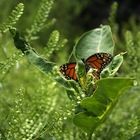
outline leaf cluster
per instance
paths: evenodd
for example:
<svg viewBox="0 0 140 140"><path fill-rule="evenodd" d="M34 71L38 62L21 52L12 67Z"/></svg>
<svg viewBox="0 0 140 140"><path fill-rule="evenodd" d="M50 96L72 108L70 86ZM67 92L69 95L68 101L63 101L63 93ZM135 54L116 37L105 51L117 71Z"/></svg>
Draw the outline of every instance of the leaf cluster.
<svg viewBox="0 0 140 140"><path fill-rule="evenodd" d="M0 27L1 32L0 41L1 45L0 52L0 73L1 71L0 81L0 139L4 140L11 139L15 140L22 139L44 139L63 139L67 140L76 139L95 139L99 140L106 139L118 139L125 140L132 139L139 136L140 125L139 114L139 77L139 26L131 20L131 31L126 29L130 27L125 26L122 34L124 38L124 42L119 38L118 33L119 26L115 21L115 14L117 10L117 3L112 4L109 21L110 26L103 25L95 29L85 33L81 36L74 47L71 55L77 64L76 71L78 78L79 84L72 80L67 80L60 74L58 64L54 62L51 62L51 58L65 46L67 39L63 38L57 29L52 30L51 33L47 33L48 38L44 46L37 49L33 48L35 41L39 39L41 31L44 30L54 24L54 20L49 20L48 17L54 1L52 0L42 0L36 13L37 13L33 19L30 27L26 27L25 32L21 34L15 27L16 24L23 12L24 6L22 3L18 4L4 23L2 23ZM85 72L85 67L81 60L82 58L86 59L93 54L102 52L108 53L113 56L112 62L101 72L101 80L95 81L91 74ZM117 50L123 46L123 48L119 54L114 53L114 39L116 44L115 50ZM136 79L135 86L127 90L123 90L133 85L133 81L131 77ZM8 31L10 28L10 35ZM127 57L125 53L127 50ZM122 64L121 70L119 69Z"/></svg>

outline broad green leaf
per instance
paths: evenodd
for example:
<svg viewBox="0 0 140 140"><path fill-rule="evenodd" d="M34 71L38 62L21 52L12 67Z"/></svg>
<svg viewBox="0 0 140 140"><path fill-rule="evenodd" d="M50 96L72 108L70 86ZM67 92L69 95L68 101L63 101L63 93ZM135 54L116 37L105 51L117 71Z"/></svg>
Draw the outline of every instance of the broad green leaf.
<svg viewBox="0 0 140 140"><path fill-rule="evenodd" d="M114 76L119 69L123 62L123 55L127 52L123 52L119 54L115 56L114 56L112 61L107 68L104 69L101 74L101 77L106 78L104 77L109 77Z"/></svg>
<svg viewBox="0 0 140 140"><path fill-rule="evenodd" d="M126 53L121 53L117 55L113 58L111 65L109 67L110 74L113 75L116 73L122 64L123 62L123 55Z"/></svg>
<svg viewBox="0 0 140 140"><path fill-rule="evenodd" d="M122 93L121 91L125 88L130 86L133 85L133 80L128 78L108 78L100 80L95 84L97 84L97 88L96 90L91 97L88 97L81 102L81 106L86 109L90 111L88 112L93 112L94 114L99 115L99 114L100 113L96 112L97 104L98 103L102 104L107 105L111 103L119 97ZM91 109L91 105L91 104L94 105L94 106L93 105ZM104 109L106 109L105 106ZM96 105L95 103L96 100ZM95 109L94 108L94 107L95 105Z"/></svg>
<svg viewBox="0 0 140 140"><path fill-rule="evenodd" d="M36 67L46 74L51 73L53 73L53 70L56 65L55 64L55 63L50 62L45 59L46 58L41 57L34 51L30 49L31 50L27 50L26 53L28 59L30 63L34 64Z"/></svg>
<svg viewBox="0 0 140 140"><path fill-rule="evenodd" d="M113 55L114 46L114 42L113 42L111 30L110 26L104 25L106 26L102 26L99 28L97 28L88 32L87 32L81 36L79 40L75 46L74 49L74 53L76 58L81 60L82 59L86 59L90 56L96 53L105 52L105 53L109 53Z"/></svg>
<svg viewBox="0 0 140 140"><path fill-rule="evenodd" d="M21 50L23 54L25 54L27 57L30 63L34 64L36 66L43 72L46 74L51 73L49 72L53 72L53 70L56 65L53 63L48 61L44 58L39 56L30 46L28 42L27 42L23 36L21 36L19 32L15 29L10 29L11 34L13 35L14 43L16 48Z"/></svg>
<svg viewBox="0 0 140 140"><path fill-rule="evenodd" d="M90 99L92 98L87 98L87 101L86 99L81 102L81 105L82 107L87 109L88 107L88 111L91 112L96 116L98 116L99 114L99 116L103 114L103 113L106 109L107 106L103 103L102 103L95 98Z"/></svg>
<svg viewBox="0 0 140 140"><path fill-rule="evenodd" d="M69 82L70 81L63 78L60 76L55 76L57 77L52 78L63 86L61 87L63 87L68 90L71 90L72 87L71 86Z"/></svg>
<svg viewBox="0 0 140 140"><path fill-rule="evenodd" d="M127 88L132 86L133 84L133 79L127 78L108 78L100 80L95 84L97 85L97 89L95 91L92 96L88 97L83 100L82 100L80 104L82 108L86 110L86 112L83 112L75 115L74 119L74 123L78 126L84 130L88 133L92 133L97 126L106 118L108 114L112 109L117 100L122 93L123 95L123 92L122 91Z"/></svg>
<svg viewBox="0 0 140 140"><path fill-rule="evenodd" d="M88 134L92 133L95 128L99 125L100 121L101 120L96 117L90 115L90 114L83 112L80 113L76 114L73 120L74 124L78 126L88 133Z"/></svg>

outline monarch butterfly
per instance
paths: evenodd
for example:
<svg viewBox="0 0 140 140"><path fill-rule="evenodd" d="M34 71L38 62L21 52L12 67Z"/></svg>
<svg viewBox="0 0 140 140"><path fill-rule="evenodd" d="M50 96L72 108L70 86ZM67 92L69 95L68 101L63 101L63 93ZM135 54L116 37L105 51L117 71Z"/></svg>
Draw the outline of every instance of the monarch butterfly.
<svg viewBox="0 0 140 140"><path fill-rule="evenodd" d="M100 79L100 74L103 69L111 62L112 58L111 54L105 53L97 53L87 58L85 62L85 60L82 61L85 63L85 68L87 73L91 67L92 68L96 70L97 71L95 71L92 73L95 78L96 79ZM67 63L61 66L60 67L60 72L64 75L67 80L74 79L72 80L78 81L78 80L75 69L76 65L75 61L74 63Z"/></svg>

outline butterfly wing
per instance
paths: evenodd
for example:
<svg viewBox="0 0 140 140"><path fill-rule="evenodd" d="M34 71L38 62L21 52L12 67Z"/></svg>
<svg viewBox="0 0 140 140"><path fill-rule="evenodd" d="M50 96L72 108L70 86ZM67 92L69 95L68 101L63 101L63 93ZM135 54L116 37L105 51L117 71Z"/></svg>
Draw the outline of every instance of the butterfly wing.
<svg viewBox="0 0 140 140"><path fill-rule="evenodd" d="M86 69L87 71L91 68L95 69L96 71L93 72L93 76L97 79L101 78L100 77L100 74L103 69L111 62L112 58L111 54L105 53L97 53L93 55L88 58L87 59L85 63L86 65Z"/></svg>
<svg viewBox="0 0 140 140"><path fill-rule="evenodd" d="M66 64L65 64L61 66L60 67L60 72L64 75L67 80L73 79L73 80L77 81L78 80L77 77L75 69L76 65L76 63L68 63Z"/></svg>
<svg viewBox="0 0 140 140"><path fill-rule="evenodd" d="M86 71L89 72L87 71L91 68L95 69L95 71L93 73L93 77L94 75L95 79L100 79L100 74L103 69L111 62L112 58L112 56L110 54L106 53L97 53L93 55L88 58L87 59L84 63L85 63ZM67 63L61 66L60 67L60 71L65 77L65 78L69 80L72 79L76 81L78 81L75 68L76 67L76 63Z"/></svg>

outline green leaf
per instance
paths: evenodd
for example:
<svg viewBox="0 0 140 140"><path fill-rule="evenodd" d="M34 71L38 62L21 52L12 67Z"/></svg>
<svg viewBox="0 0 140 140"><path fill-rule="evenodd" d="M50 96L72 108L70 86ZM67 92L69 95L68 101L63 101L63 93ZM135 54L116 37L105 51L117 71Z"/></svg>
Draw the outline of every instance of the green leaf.
<svg viewBox="0 0 140 140"><path fill-rule="evenodd" d="M111 103L115 100L122 94L121 90L132 85L133 85L133 80L129 78L108 78L100 80L95 84L97 84L97 88L95 92L94 92L92 96L85 99L81 102L81 106L84 108L86 108L89 112L93 112L94 114L99 115L97 111L96 113L96 107L97 107L95 103L95 101L97 101L101 104L107 105ZM95 109L93 108L91 108L91 104L88 103L90 103L93 102L92 106L93 105L95 104Z"/></svg>
<svg viewBox="0 0 140 140"><path fill-rule="evenodd" d="M109 67L110 75L114 75L118 70L122 64L123 62L123 55L126 53L121 53L117 55L113 58L112 62Z"/></svg>
<svg viewBox="0 0 140 140"><path fill-rule="evenodd" d="M80 104L82 108L86 110L86 112L80 112L80 113L75 115L74 118L74 124L78 126L84 130L88 133L92 133L97 126L102 123L107 116L110 111L111 111L119 96L123 94L123 89L130 87L133 85L133 80L129 78L107 78L105 79L100 80L95 84L97 84L97 88L93 94L93 95L82 100Z"/></svg>
<svg viewBox="0 0 140 140"><path fill-rule="evenodd" d="M91 115L83 112L80 113L76 114L73 120L74 124L78 126L88 133L89 134L99 125L100 121L97 117L91 116L89 116Z"/></svg>
<svg viewBox="0 0 140 140"><path fill-rule="evenodd" d="M81 60L82 59L86 59L90 56L96 53L98 53L103 52L108 53L113 55L114 46L114 42L113 42L111 30L110 26L104 25L106 26L102 26L99 28L97 28L88 32L87 32L81 36L79 40L74 48L74 53L76 58Z"/></svg>
<svg viewBox="0 0 140 140"><path fill-rule="evenodd" d="M21 50L23 54L25 54L30 63L32 63L33 64L43 72L46 74L53 73L55 66L56 66L55 63L50 62L48 61L44 58L38 55L29 44L25 39L23 35L22 37L21 34L15 29L10 29L10 31L13 36L14 43L16 48Z"/></svg>
<svg viewBox="0 0 140 140"><path fill-rule="evenodd" d="M102 71L101 76L102 78L109 77L110 77L114 76L119 69L123 62L123 55L127 52L123 52L119 54L115 56L114 56L112 61L107 68L106 68Z"/></svg>
<svg viewBox="0 0 140 140"><path fill-rule="evenodd" d="M99 116L103 114L103 113L106 109L107 106L103 103L99 101L95 98L87 98L87 100L83 100L81 103L81 105L82 107L87 109L88 111L93 113L95 116L99 115Z"/></svg>
<svg viewBox="0 0 140 140"><path fill-rule="evenodd" d="M55 64L55 63L48 61L44 58L39 56L36 52L31 49L29 50L27 50L26 55L30 63L34 64L36 67L46 74L51 73L53 73L53 70L56 65Z"/></svg>
<svg viewBox="0 0 140 140"><path fill-rule="evenodd" d="M85 65L80 59L77 63L76 70L77 75L79 79L85 76L86 74Z"/></svg>

